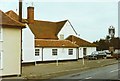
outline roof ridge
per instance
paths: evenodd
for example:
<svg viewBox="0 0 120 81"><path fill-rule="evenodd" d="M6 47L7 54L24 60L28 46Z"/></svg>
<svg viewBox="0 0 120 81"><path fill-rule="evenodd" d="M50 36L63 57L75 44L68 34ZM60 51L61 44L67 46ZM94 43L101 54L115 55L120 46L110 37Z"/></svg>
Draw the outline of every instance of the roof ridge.
<svg viewBox="0 0 120 81"><path fill-rule="evenodd" d="M53 21L41 20L35 20L33 21L37 21L40 22L38 21L43 22L47 22L54 23L58 23L67 21L68 20L57 21Z"/></svg>
<svg viewBox="0 0 120 81"><path fill-rule="evenodd" d="M62 21L58 21L55 23L65 22L69 21L67 20L60 20Z"/></svg>
<svg viewBox="0 0 120 81"><path fill-rule="evenodd" d="M84 44L85 46L96 46L95 44L92 43L81 38L73 35L71 35L66 38L66 40L69 40L72 41L73 38L74 38L74 41L73 42L75 42L76 41L76 43L75 44L79 45L79 46L83 46ZM74 37L72 38L72 37Z"/></svg>
<svg viewBox="0 0 120 81"><path fill-rule="evenodd" d="M56 23L56 22L49 21L43 20L35 20L33 21L41 22L45 22Z"/></svg>
<svg viewBox="0 0 120 81"><path fill-rule="evenodd" d="M60 40L48 39L34 39L36 40L47 41L67 41L71 42L72 41L66 40Z"/></svg>
<svg viewBox="0 0 120 81"><path fill-rule="evenodd" d="M3 13L14 21L22 25L24 25L24 24L16 20L9 16L5 13Z"/></svg>
<svg viewBox="0 0 120 81"><path fill-rule="evenodd" d="M77 38L87 42L92 44L92 43L86 40L76 36L72 35L73 36Z"/></svg>
<svg viewBox="0 0 120 81"><path fill-rule="evenodd" d="M10 11L4 12L7 13L14 12L15 13L13 10L8 10Z"/></svg>
<svg viewBox="0 0 120 81"><path fill-rule="evenodd" d="M25 26L26 25L14 19L6 14L4 15L6 15L14 21L17 22L17 23Z"/></svg>
<svg viewBox="0 0 120 81"><path fill-rule="evenodd" d="M18 24L18 26L21 25L22 26L26 26L24 24L18 21L17 21L9 16L1 10L2 14L9 18L10 19Z"/></svg>
<svg viewBox="0 0 120 81"><path fill-rule="evenodd" d="M10 10L4 13L10 12L13 12L17 14L14 10Z"/></svg>
<svg viewBox="0 0 120 81"><path fill-rule="evenodd" d="M12 10L10 10L4 13L7 14L7 15L15 20L19 21L19 17L18 13ZM22 19L22 23L27 23L27 20L23 18Z"/></svg>

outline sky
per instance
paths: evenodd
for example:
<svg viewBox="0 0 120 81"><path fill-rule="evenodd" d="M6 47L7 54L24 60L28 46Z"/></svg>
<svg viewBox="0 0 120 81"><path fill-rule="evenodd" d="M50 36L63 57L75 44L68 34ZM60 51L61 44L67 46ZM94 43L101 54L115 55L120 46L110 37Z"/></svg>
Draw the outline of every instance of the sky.
<svg viewBox="0 0 120 81"><path fill-rule="evenodd" d="M103 38L104 39L108 33L108 29L111 25L115 27L116 35L114 36L118 36L118 1L116 0L56 0L58 1L52 0L32 0L23 0L23 18L27 18L27 7L30 6L34 6L35 10L35 18L36 20L53 21L60 21L68 19L71 23L78 34L80 34L80 36L79 37L89 41L91 42L101 39L99 38ZM0 0L0 10L1 10L5 12L12 10L18 13L18 0ZM32 3L33 1L33 5Z"/></svg>

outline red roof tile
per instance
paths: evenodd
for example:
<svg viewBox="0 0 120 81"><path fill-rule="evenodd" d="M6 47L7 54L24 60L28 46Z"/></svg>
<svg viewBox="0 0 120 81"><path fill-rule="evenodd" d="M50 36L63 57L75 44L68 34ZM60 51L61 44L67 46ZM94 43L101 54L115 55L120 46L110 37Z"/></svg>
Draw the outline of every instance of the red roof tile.
<svg viewBox="0 0 120 81"><path fill-rule="evenodd" d="M68 40L69 40L73 42L79 46L80 47L96 47L97 45L89 42L78 37L71 35L67 38L65 39Z"/></svg>
<svg viewBox="0 0 120 81"><path fill-rule="evenodd" d="M8 14L7 15L15 20L19 21L19 15L13 11L11 10L9 11L4 14ZM22 20L23 23L27 23L27 20L23 19Z"/></svg>
<svg viewBox="0 0 120 81"><path fill-rule="evenodd" d="M34 20L34 23L30 24L28 24L30 29L31 29L32 33L34 34L36 39L58 39L57 34L58 36L59 31L60 31L67 21L68 21L75 32L77 34L70 22L69 20L65 20L57 22L44 21L40 20ZM10 10L11 11L6 12L6 14L15 20L19 21L19 17L14 11ZM25 19L21 20L25 23L27 23L28 22L26 18L26 21Z"/></svg>
<svg viewBox="0 0 120 81"><path fill-rule="evenodd" d="M5 13L6 14L10 17L18 21L19 21L19 16L13 11L11 10Z"/></svg>
<svg viewBox="0 0 120 81"><path fill-rule="evenodd" d="M32 24L28 24L31 30L35 36L36 39L58 39L57 35L67 21L67 20L62 21L58 22L42 21L38 20L34 20L34 23Z"/></svg>
<svg viewBox="0 0 120 81"><path fill-rule="evenodd" d="M68 40L49 40L39 39L35 39L35 47L55 47L64 48L62 47L67 48L77 48L78 46L70 41Z"/></svg>
<svg viewBox="0 0 120 81"><path fill-rule="evenodd" d="M1 21L0 19L0 25L4 26L15 27L13 26L21 27L23 27L21 28L25 27L25 25L21 23L20 22L13 19L0 10L0 17Z"/></svg>

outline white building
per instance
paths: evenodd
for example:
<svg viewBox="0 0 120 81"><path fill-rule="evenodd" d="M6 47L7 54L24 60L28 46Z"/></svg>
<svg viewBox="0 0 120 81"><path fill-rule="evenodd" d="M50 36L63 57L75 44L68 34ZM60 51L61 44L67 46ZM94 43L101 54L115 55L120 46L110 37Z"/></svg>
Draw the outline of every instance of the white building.
<svg viewBox="0 0 120 81"><path fill-rule="evenodd" d="M23 30L22 31L22 62L34 62L35 50L34 37L34 35L31 30L27 24L27 20L23 19L22 21L26 26L27 27ZM7 15L13 19L17 21L19 21L19 17L14 11L10 10L11 11L6 12Z"/></svg>
<svg viewBox="0 0 120 81"><path fill-rule="evenodd" d="M93 52L96 51L96 45L87 41L75 36L71 35L67 38L65 39L68 40L69 40L74 43L78 45L79 47L78 51L79 53L79 58L83 58L83 56L89 55Z"/></svg>
<svg viewBox="0 0 120 81"><path fill-rule="evenodd" d="M23 63L30 62L40 61L41 58L34 56L36 55L35 53L35 49L36 45L33 43L35 43L34 40L37 39L52 40L64 40L64 38L70 35L77 35L76 31L74 29L71 24L68 20L65 20L57 22L46 21L38 20L34 20L34 7L28 7L28 24L26 29L24 30L23 31L23 48L22 46L23 50ZM65 31L68 30L68 32ZM40 60L37 60L38 59Z"/></svg>
<svg viewBox="0 0 120 81"><path fill-rule="evenodd" d="M21 53L21 34L22 28L26 27L25 26L25 25L15 20L4 13L5 12L0 11L0 76L18 75L21 75L21 58L22 60Z"/></svg>
<svg viewBox="0 0 120 81"><path fill-rule="evenodd" d="M35 48L36 46L35 51L36 49L35 54L35 60L38 61L48 61L63 60L77 60L78 58L77 51L76 51L78 46L75 44L74 44L68 40L48 40L40 39L36 39L35 42Z"/></svg>
<svg viewBox="0 0 120 81"><path fill-rule="evenodd" d="M49 59L47 56L41 58L42 54L45 53L46 56L49 50L50 52L51 53L50 49L51 51L54 48L56 48L56 46L51 46L51 49L50 47L48 51L48 47L46 48L42 51L42 48L44 48L44 46L38 46L35 44L35 40L37 39L46 41L48 42L48 39L50 43L51 39L55 44L55 41L59 41L60 42L64 40L65 42L66 37L69 37L67 36L72 35L77 36L77 34L75 30L69 20L65 20L56 22L46 21L38 20L34 20L34 7L28 7L27 10L28 11L27 20L24 20L22 21L26 23L27 28L22 31L23 36L22 37L23 41L22 39L22 59L23 61L21 62L25 63L39 61L45 61L50 59L50 58L54 60L52 57L52 55ZM90 52L96 50L96 47L92 46L80 46L78 43L79 47L79 50L76 50L76 54L80 53L79 56L79 58L82 58L83 56L83 51L84 53L85 55L87 51L87 55L88 54L92 53ZM69 57L65 56L64 57L63 59L62 55L60 60L70 59L69 56L67 52L67 51L65 53L66 56L67 54L68 56ZM43 53L41 54L38 55L40 56L36 56L36 51L38 51L38 48L39 47L40 52L41 50ZM17 18L18 14L16 14L11 11L13 15L9 15L12 16L13 18ZM66 46L64 50L68 50L68 49ZM75 59L74 57L72 58L71 56L71 59ZM59 46L59 50L61 49ZM16 17L15 15L16 15L17 15ZM19 19L15 19L17 20ZM74 49L76 49L75 47ZM80 50L81 48L81 52ZM45 50L47 51L44 51ZM60 56L59 57L60 59Z"/></svg>
<svg viewBox="0 0 120 81"><path fill-rule="evenodd" d="M56 22L46 21L38 20L34 20L34 7L28 7L27 12L28 10L28 15L26 16L28 16L27 20L23 19L23 21L26 25L26 27L22 32L22 59L23 61L21 62L25 63L38 61L36 60L35 51L35 41L34 41L35 39L54 40L63 40L70 35L74 35L76 36L77 34L75 30L72 26L70 22L71 21L65 20ZM12 10L5 13L7 14L14 19L18 21L19 20L19 16L14 12ZM66 31L67 29L67 33Z"/></svg>

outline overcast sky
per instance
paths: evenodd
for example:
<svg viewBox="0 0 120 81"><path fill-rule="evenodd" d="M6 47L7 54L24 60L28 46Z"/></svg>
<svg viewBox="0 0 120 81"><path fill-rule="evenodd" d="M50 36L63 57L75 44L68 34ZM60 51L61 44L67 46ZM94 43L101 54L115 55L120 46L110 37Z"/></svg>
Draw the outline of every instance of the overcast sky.
<svg viewBox="0 0 120 81"><path fill-rule="evenodd" d="M109 26L113 25L115 27L116 31L116 36L118 36L118 4L117 0L83 0L85 1L81 0L56 0L58 1L52 0L46 0L39 2L37 1L39 0L33 0L35 1L30 0L27 3L27 0L23 0L23 16L25 19L27 14L26 11L28 6L32 6L32 3L30 2L33 2L33 6L35 7L35 19L40 20L55 21L59 21L68 19L70 21L77 32L79 35L80 33L80 37L91 42L98 40L101 38L105 38L106 35L108 35L108 30ZM5 12L9 10L12 10L18 13L18 0L11 0L11 2L7 0L0 0L0 9Z"/></svg>

